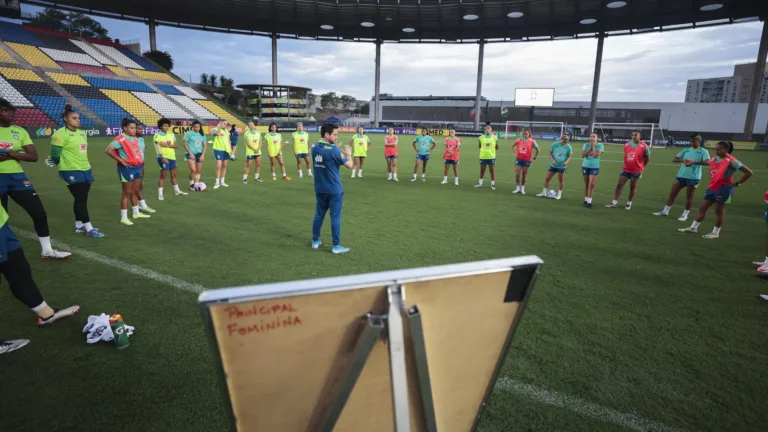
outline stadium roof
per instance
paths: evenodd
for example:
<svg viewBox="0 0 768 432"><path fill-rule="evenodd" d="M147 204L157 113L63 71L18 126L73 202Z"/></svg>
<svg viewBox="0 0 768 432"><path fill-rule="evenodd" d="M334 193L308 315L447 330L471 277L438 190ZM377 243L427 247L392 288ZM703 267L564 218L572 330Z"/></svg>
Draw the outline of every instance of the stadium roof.
<svg viewBox="0 0 768 432"><path fill-rule="evenodd" d="M275 33L280 37L331 40L454 43L476 42L481 39L491 42L548 40L564 38L595 37L600 31L608 35L629 34L717 25L756 19L768 15L768 0L460 0L142 0L120 1L88 0L21 0L25 3L60 9L73 9L94 15L146 22L152 17L157 24L203 30L269 36Z"/></svg>
<svg viewBox="0 0 768 432"><path fill-rule="evenodd" d="M268 91L285 91L289 90L296 91L310 91L313 89L305 87L288 85L259 84L240 84L235 87L245 90L249 90L253 91L257 90Z"/></svg>
<svg viewBox="0 0 768 432"><path fill-rule="evenodd" d="M411 100L418 101L444 101L442 100L455 101L457 100L462 101L475 101L476 97L474 96L431 96L433 95L425 96L393 96L380 96L380 100L401 101L407 101ZM485 101L488 99L485 97L481 97L481 100Z"/></svg>

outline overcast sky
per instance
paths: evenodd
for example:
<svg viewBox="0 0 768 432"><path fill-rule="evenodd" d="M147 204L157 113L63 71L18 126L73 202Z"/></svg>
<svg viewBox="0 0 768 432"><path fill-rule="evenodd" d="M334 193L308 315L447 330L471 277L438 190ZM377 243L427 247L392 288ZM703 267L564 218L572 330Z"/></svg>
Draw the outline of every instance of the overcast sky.
<svg viewBox="0 0 768 432"><path fill-rule="evenodd" d="M599 96L599 101L684 102L686 79L732 75L734 63L755 62L762 22L632 36L606 38ZM526 43L486 44L482 95L493 100L513 100L515 87L554 87L556 101L582 101L590 99L597 41L593 39ZM233 77L235 84L254 83L271 83L271 43L269 38L187 30L162 26L157 29L158 48L169 52L175 60L174 72L183 78L197 82L202 72ZM381 92L397 95L434 95L475 96L478 45L384 44L382 48ZM318 94L331 91L367 100L374 94L374 44L282 40L278 41L278 84L308 87ZM149 46L147 25L96 17L108 30L111 37L126 40L139 38L145 51ZM35 12L40 9L23 5L23 11Z"/></svg>

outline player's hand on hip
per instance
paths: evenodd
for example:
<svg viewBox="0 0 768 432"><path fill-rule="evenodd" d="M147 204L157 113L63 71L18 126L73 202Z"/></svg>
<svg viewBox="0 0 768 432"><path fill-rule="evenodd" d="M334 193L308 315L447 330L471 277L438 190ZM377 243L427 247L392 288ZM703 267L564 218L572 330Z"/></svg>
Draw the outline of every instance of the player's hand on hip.
<svg viewBox="0 0 768 432"><path fill-rule="evenodd" d="M166 158L162 158L161 160L163 164L168 164L168 160Z"/></svg>

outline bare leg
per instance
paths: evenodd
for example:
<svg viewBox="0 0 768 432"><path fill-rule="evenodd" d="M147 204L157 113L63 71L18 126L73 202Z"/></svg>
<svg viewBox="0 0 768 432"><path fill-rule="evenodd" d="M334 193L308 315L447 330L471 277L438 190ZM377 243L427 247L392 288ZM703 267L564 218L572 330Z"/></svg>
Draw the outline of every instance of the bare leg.
<svg viewBox="0 0 768 432"><path fill-rule="evenodd" d="M587 197L592 198L594 193L594 191L598 177L590 175L589 178L588 182L589 182L587 193Z"/></svg>
<svg viewBox="0 0 768 432"><path fill-rule="evenodd" d="M167 174L167 170L161 170L160 175L158 182L158 188L161 189L164 187L165 177L166 179Z"/></svg>
<svg viewBox="0 0 768 432"><path fill-rule="evenodd" d="M453 165L453 169L454 177L457 178L458 178L459 174L458 173L458 165Z"/></svg>
<svg viewBox="0 0 768 432"><path fill-rule="evenodd" d="M584 195L586 197L590 197L590 189L591 177L593 177L594 176L584 175L583 177L585 190Z"/></svg>
<svg viewBox="0 0 768 432"><path fill-rule="evenodd" d="M690 211L692 208L696 190L696 188L692 186L688 186L686 190L686 199L685 210L686 210Z"/></svg>
<svg viewBox="0 0 768 432"><path fill-rule="evenodd" d="M551 172L547 172L545 179L544 186L545 189L549 189L550 184L551 180L554 175L555 174Z"/></svg>
<svg viewBox="0 0 768 432"><path fill-rule="evenodd" d="M485 175L486 169L486 165L481 165L480 168L480 180L483 180Z"/></svg>
<svg viewBox="0 0 768 432"><path fill-rule="evenodd" d="M714 202L708 200L704 200L700 206L697 213L695 220L695 222L700 223L705 217L708 211L708 210Z"/></svg>
<svg viewBox="0 0 768 432"><path fill-rule="evenodd" d="M722 228L723 224L725 220L725 214L726 204L716 204L715 207L716 212L715 225L716 228Z"/></svg>
<svg viewBox="0 0 768 432"><path fill-rule="evenodd" d="M516 186L520 187L521 168L523 167L517 166L515 168L515 178Z"/></svg>
<svg viewBox="0 0 768 432"><path fill-rule="evenodd" d="M682 189L681 185L676 179L673 183L666 205L671 207L674 203L679 193ZM692 195L691 198L691 203L686 202L686 210L690 210L692 203Z"/></svg>
<svg viewBox="0 0 768 432"><path fill-rule="evenodd" d="M563 191L564 187L564 173L558 173L559 186L559 190L562 191Z"/></svg>
<svg viewBox="0 0 768 432"><path fill-rule="evenodd" d="M494 165L490 165L489 168L491 179L492 182L495 182L495 167Z"/></svg>
<svg viewBox="0 0 768 432"><path fill-rule="evenodd" d="M444 177L447 177L449 169L449 165L448 164L444 164Z"/></svg>
<svg viewBox="0 0 768 432"><path fill-rule="evenodd" d="M624 186L628 179L627 178L623 176L619 176L618 182L614 193L614 198L612 200L617 201L621 195Z"/></svg>
<svg viewBox="0 0 768 432"><path fill-rule="evenodd" d="M637 191L637 186L640 179L631 179L630 182L630 191L628 201L633 201Z"/></svg>
<svg viewBox="0 0 768 432"><path fill-rule="evenodd" d="M170 170L171 177L171 181L172 185L176 185L178 184L177 177L177 170L175 169L171 169L173 170Z"/></svg>
<svg viewBox="0 0 768 432"><path fill-rule="evenodd" d="M422 174L425 175L426 173L427 166L428 160L424 160L422 166Z"/></svg>
<svg viewBox="0 0 768 432"><path fill-rule="evenodd" d="M524 186L525 186L527 182L527 178L528 168L526 167L522 167L522 177L521 181L522 181L521 185Z"/></svg>

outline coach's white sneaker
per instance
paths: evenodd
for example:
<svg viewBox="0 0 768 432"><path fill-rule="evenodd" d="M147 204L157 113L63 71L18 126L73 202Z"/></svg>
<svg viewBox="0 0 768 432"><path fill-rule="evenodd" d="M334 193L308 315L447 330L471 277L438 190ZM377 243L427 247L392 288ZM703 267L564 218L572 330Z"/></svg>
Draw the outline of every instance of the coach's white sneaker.
<svg viewBox="0 0 768 432"><path fill-rule="evenodd" d="M707 239L715 239L719 238L719 233L717 233L711 232L711 233L703 235L702 238Z"/></svg>
<svg viewBox="0 0 768 432"><path fill-rule="evenodd" d="M679 232L688 233L697 233L697 228L689 227L685 227L687 228L682 228L678 229Z"/></svg>
<svg viewBox="0 0 768 432"><path fill-rule="evenodd" d="M64 252L55 250L49 250L51 251L43 252L41 256L43 260L58 259L65 259L69 258L72 254L68 252Z"/></svg>
<svg viewBox="0 0 768 432"><path fill-rule="evenodd" d="M175 194L176 196L183 195L188 195L188 193L180 190L178 191L176 191Z"/></svg>
<svg viewBox="0 0 768 432"><path fill-rule="evenodd" d="M688 217L686 216L681 216L676 220L683 222L687 221Z"/></svg>
<svg viewBox="0 0 768 432"><path fill-rule="evenodd" d="M654 216L660 216L667 217L668 215L669 214L662 211L658 212L653 213Z"/></svg>

